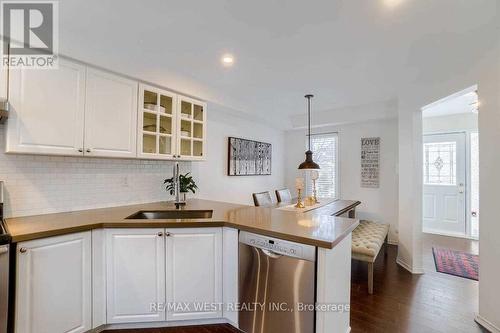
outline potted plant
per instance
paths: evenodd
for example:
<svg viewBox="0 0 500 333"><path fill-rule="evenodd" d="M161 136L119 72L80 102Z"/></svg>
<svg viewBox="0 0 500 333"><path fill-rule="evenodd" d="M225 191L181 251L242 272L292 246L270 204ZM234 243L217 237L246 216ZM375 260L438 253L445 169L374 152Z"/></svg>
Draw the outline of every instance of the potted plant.
<svg viewBox="0 0 500 333"><path fill-rule="evenodd" d="M186 202L186 193L189 192L195 193L198 188L195 182L189 172L184 175L180 174L179 177L179 187L182 201ZM164 180L164 184L167 192L174 196L175 190L174 177L172 177Z"/></svg>

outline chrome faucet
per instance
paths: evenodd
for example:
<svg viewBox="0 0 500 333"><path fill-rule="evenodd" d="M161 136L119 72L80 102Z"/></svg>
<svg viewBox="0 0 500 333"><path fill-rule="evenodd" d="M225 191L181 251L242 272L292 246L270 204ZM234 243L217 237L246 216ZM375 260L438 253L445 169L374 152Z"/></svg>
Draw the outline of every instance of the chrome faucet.
<svg viewBox="0 0 500 333"><path fill-rule="evenodd" d="M174 185L175 201L174 203L177 209L180 205L185 205L186 203L185 201L181 200L180 191L180 175L179 164L180 163L176 162L173 167L173 181Z"/></svg>

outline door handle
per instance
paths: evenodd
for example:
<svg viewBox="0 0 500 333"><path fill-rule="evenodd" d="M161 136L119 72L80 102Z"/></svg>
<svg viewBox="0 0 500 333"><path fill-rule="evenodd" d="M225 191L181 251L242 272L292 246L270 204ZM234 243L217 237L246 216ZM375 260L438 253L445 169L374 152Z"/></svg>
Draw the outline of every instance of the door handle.
<svg viewBox="0 0 500 333"><path fill-rule="evenodd" d="M460 183L459 186L459 191L457 191L461 194L464 193L464 183Z"/></svg>
<svg viewBox="0 0 500 333"><path fill-rule="evenodd" d="M269 257L273 258L274 259L280 258L282 255L270 250L265 249L261 249L262 252Z"/></svg>

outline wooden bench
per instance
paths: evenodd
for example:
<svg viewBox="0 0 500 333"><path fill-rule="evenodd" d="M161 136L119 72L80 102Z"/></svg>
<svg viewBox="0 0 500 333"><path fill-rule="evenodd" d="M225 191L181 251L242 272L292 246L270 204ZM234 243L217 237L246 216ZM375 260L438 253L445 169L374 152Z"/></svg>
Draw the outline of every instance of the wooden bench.
<svg viewBox="0 0 500 333"><path fill-rule="evenodd" d="M373 295L373 275L374 263L384 243L387 243L387 238L389 229L389 225L373 222L374 221L361 220L359 226L352 232L352 259L367 262L368 264L368 293ZM386 251L384 251L385 255Z"/></svg>

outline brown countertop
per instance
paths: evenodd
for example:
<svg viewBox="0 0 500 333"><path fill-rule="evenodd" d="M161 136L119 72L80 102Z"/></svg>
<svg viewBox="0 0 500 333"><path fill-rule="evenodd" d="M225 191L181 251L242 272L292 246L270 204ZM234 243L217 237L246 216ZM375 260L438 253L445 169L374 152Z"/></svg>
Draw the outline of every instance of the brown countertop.
<svg viewBox="0 0 500 333"><path fill-rule="evenodd" d="M165 219L153 220L125 219L129 216L139 211L170 210L176 209L172 202L160 202L52 214L12 218L7 218L4 223L12 236L13 242L18 242L100 228L155 228L208 227L217 227L226 226L269 236L325 248L332 248L354 229L358 224L358 220L332 216L342 214L359 205L360 201L323 199L324 206L303 213L299 212L276 209L278 205L271 207L255 207L208 200L192 199L181 209L190 210L213 210L212 218L206 219Z"/></svg>

